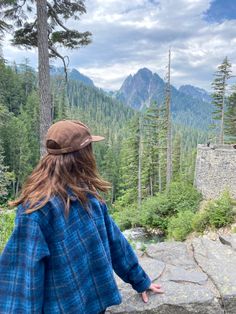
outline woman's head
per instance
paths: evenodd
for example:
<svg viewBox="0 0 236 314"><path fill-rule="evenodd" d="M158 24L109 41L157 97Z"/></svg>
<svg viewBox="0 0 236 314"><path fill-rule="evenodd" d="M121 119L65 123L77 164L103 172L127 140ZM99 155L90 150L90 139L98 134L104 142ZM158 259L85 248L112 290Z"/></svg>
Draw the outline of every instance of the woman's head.
<svg viewBox="0 0 236 314"><path fill-rule="evenodd" d="M20 196L16 200L8 202L10 206L16 206L23 202L23 206L29 201L30 204L25 212L29 213L38 209L45 205L47 203L51 196L57 195L61 197L65 205L65 211L67 215L69 212L70 199L67 190L68 186L85 206L87 201L86 192L90 192L100 199L101 199L97 191L107 192L111 186L110 183L102 179L98 172L91 142L81 149L66 153L57 154L47 153L39 162L31 174L27 179L22 188ZM58 143L51 139L47 139L47 150L55 151L60 148L62 144L58 148ZM39 201L41 204L36 205Z"/></svg>

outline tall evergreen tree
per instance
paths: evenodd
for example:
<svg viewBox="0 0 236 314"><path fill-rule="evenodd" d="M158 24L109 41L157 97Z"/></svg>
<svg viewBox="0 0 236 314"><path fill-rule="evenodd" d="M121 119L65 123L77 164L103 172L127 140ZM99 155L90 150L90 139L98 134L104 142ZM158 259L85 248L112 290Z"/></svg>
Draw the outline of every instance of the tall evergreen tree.
<svg viewBox="0 0 236 314"><path fill-rule="evenodd" d="M235 89L233 93L229 96L227 103L227 108L225 116L225 132L226 138L228 143L235 143L236 141L236 86L233 88Z"/></svg>
<svg viewBox="0 0 236 314"><path fill-rule="evenodd" d="M170 76L171 56L171 50L169 50L168 67L167 81L166 88L166 100L165 98L166 103L167 123L167 163L166 182L167 188L169 188L172 176L172 127L171 108L171 93Z"/></svg>
<svg viewBox="0 0 236 314"><path fill-rule="evenodd" d="M152 196L156 193L162 190L165 184L166 180L166 133L167 129L166 120L166 107L158 105L154 101L146 111L144 115L144 136L143 169L143 179L144 183L145 191L144 195L148 196Z"/></svg>
<svg viewBox="0 0 236 314"><path fill-rule="evenodd" d="M177 178L180 173L181 165L181 134L178 132L175 136L173 143L173 178Z"/></svg>
<svg viewBox="0 0 236 314"><path fill-rule="evenodd" d="M10 177L8 174L8 169L9 167L4 164L4 152L0 141L0 203L4 201L5 200L7 195L8 195L8 187L10 183Z"/></svg>
<svg viewBox="0 0 236 314"><path fill-rule="evenodd" d="M123 141L121 148L120 159L121 157L120 164L120 179L118 201L123 205L134 204L138 204L138 179L139 159L140 131L139 116L137 113L131 120L127 125L127 134Z"/></svg>
<svg viewBox="0 0 236 314"><path fill-rule="evenodd" d="M7 20L16 27L14 34L13 44L30 48L33 47L38 47L39 81L39 92L41 105L40 108L40 147L41 155L45 154L45 148L43 144L45 139L45 135L52 122L52 109L50 89L49 62L49 56L54 57L59 57L62 61L66 70L66 58L61 55L58 50L58 46L63 46L70 49L78 48L91 42L91 32L85 32L81 33L76 30L72 30L65 26L65 21L71 18L79 19L79 15L87 12L83 0L71 1L67 0L56 1L48 0L2 0L0 3L0 9L2 12L2 17L3 21ZM36 10L36 14L32 22L28 22L29 16Z"/></svg>
<svg viewBox="0 0 236 314"><path fill-rule="evenodd" d="M218 70L215 73L215 78L213 82L212 83L212 87L214 91L212 95L213 102L212 100L212 102L215 107L215 109L213 112L213 118L216 120L220 120L219 135L219 144L224 144L224 119L225 109L226 93L227 83L229 79L231 76L232 71L231 70L231 64L226 56L223 61L221 65L218 66Z"/></svg>

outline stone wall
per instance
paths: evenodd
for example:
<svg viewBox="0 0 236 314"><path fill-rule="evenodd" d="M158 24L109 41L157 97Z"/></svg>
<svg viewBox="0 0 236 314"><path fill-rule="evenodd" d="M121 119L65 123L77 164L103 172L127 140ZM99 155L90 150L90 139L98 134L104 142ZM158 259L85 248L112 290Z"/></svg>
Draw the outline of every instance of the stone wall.
<svg viewBox="0 0 236 314"><path fill-rule="evenodd" d="M228 188L230 192L232 197L236 198L236 150L233 145L211 145L208 147L202 144L198 144L197 151L194 185L203 195L204 199L214 199L218 197L225 188Z"/></svg>

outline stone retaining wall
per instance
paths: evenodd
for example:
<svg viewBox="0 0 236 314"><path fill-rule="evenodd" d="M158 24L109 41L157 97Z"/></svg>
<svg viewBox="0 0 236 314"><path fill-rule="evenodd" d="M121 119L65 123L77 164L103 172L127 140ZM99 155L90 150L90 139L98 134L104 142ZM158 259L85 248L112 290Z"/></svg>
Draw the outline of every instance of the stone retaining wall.
<svg viewBox="0 0 236 314"><path fill-rule="evenodd" d="M222 193L225 188L228 188L232 196L232 197L236 199L236 149L231 145L211 145L208 147L205 145L199 144L197 148L197 153L195 171L195 175L194 184L197 189L202 193L205 199L214 199L218 197Z"/></svg>

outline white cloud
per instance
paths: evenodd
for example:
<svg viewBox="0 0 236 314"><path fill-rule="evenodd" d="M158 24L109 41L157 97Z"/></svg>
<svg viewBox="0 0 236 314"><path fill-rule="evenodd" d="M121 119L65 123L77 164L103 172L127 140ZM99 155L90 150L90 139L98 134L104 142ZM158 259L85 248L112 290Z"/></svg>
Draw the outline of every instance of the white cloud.
<svg viewBox="0 0 236 314"><path fill-rule="evenodd" d="M100 87L115 89L119 88L123 80L131 73L135 73L139 68L147 67L161 76L165 75L169 46L172 50L172 85L191 84L208 89L217 66L223 59L227 55L233 64L233 69L236 69L234 57L236 53L236 36L234 31L236 27L236 20L226 21L219 23L210 23L203 19L203 14L210 8L211 0L135 0L131 1L123 0L86 0L87 14L83 15L80 21L68 23L81 31L90 30L93 34L93 43L76 51L65 51L65 54L70 56L70 66L76 68L93 79L95 83ZM7 46L4 52L6 57L20 59L25 54ZM34 58L35 52L30 54L30 61Z"/></svg>

